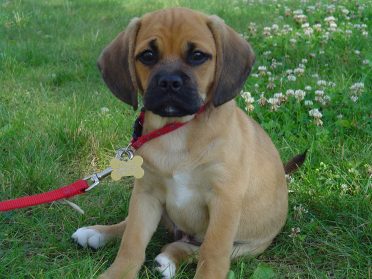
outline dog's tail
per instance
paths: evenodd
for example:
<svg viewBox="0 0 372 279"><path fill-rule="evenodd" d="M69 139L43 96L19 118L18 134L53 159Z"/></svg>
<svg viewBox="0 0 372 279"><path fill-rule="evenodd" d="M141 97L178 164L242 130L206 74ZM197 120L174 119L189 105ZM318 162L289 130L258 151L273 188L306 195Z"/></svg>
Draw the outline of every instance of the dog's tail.
<svg viewBox="0 0 372 279"><path fill-rule="evenodd" d="M300 167L301 167L304 162L306 158L306 155L308 150L307 149L302 153L297 155L284 165L285 174L289 174L294 172Z"/></svg>

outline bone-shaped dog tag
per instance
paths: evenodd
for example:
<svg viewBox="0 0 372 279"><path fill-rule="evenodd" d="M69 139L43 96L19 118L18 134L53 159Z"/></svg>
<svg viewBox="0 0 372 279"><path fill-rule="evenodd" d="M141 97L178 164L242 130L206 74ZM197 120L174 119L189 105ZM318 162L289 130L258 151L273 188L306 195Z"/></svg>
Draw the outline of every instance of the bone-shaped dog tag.
<svg viewBox="0 0 372 279"><path fill-rule="evenodd" d="M142 168L143 159L139 156L135 156L130 160L124 161L117 159L119 158L114 158L110 161L110 165L113 170L111 174L112 180L116 181L120 179L125 176L133 176L138 179L144 176L144 171Z"/></svg>

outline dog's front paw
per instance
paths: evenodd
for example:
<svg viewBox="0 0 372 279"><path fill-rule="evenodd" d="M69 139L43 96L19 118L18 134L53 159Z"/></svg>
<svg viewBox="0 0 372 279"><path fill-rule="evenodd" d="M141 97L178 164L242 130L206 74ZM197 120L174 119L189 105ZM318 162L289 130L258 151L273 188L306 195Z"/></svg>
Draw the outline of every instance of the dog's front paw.
<svg viewBox="0 0 372 279"><path fill-rule="evenodd" d="M156 270L158 270L161 274L162 272L162 278L165 279L170 279L175 277L176 270L176 266L175 264L166 254L162 253L157 256L156 256L155 260L157 265Z"/></svg>
<svg viewBox="0 0 372 279"><path fill-rule="evenodd" d="M85 248L88 246L94 249L98 249L106 244L108 240L105 234L98 231L94 229L87 227L83 227L76 230L76 232L72 234L72 239L81 246Z"/></svg>

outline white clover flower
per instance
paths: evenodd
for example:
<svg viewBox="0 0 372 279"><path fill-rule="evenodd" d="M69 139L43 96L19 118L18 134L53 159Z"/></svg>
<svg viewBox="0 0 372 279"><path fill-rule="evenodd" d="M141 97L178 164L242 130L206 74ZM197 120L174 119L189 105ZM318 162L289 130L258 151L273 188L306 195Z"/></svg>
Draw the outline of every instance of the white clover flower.
<svg viewBox="0 0 372 279"><path fill-rule="evenodd" d="M105 107L102 107L100 110L102 114L105 114L109 112L109 108Z"/></svg>
<svg viewBox="0 0 372 279"><path fill-rule="evenodd" d="M301 67L294 69L294 74L298 75L299 76L303 75L305 71L304 68L299 68Z"/></svg>
<svg viewBox="0 0 372 279"><path fill-rule="evenodd" d="M312 74L312 77L316 79L319 79L319 74L315 73L316 74Z"/></svg>
<svg viewBox="0 0 372 279"><path fill-rule="evenodd" d="M287 24L283 25L283 26L282 30L283 34L287 34L293 31L293 29L290 25Z"/></svg>
<svg viewBox="0 0 372 279"><path fill-rule="evenodd" d="M298 66L302 67L300 66L302 65L304 69L306 67L302 64L304 64L308 63L308 60L305 58L304 58L300 61L303 63Z"/></svg>
<svg viewBox="0 0 372 279"><path fill-rule="evenodd" d="M287 74L285 75L289 75L293 74L293 70L291 69L287 69L285 73Z"/></svg>
<svg viewBox="0 0 372 279"><path fill-rule="evenodd" d="M246 102L248 103L252 103L254 102L254 98L252 97L250 92L246 91L244 92L242 92L241 95Z"/></svg>
<svg viewBox="0 0 372 279"><path fill-rule="evenodd" d="M254 110L254 106L252 104L248 104L246 105L246 109L248 112L252 112Z"/></svg>
<svg viewBox="0 0 372 279"><path fill-rule="evenodd" d="M316 90L315 93L315 95L319 96L323 96L324 95L324 91L322 90Z"/></svg>
<svg viewBox="0 0 372 279"><path fill-rule="evenodd" d="M348 15L350 11L348 9L344 8L340 11L345 15Z"/></svg>
<svg viewBox="0 0 372 279"><path fill-rule="evenodd" d="M321 121L322 116L321 112L316 108L315 108L309 111L309 115L314 118L314 123L318 126L324 125L323 124L322 119Z"/></svg>
<svg viewBox="0 0 372 279"><path fill-rule="evenodd" d="M252 22L251 21L248 27L248 31L253 35L254 35L258 32L257 31L256 23Z"/></svg>
<svg viewBox="0 0 372 279"><path fill-rule="evenodd" d="M284 8L284 12L285 16L288 16L286 17L291 16L292 12L290 8L286 7Z"/></svg>
<svg viewBox="0 0 372 279"><path fill-rule="evenodd" d="M294 13L301 10L298 10L293 12L294 16L293 17L295 21L299 23L303 23L307 22L307 16L302 13Z"/></svg>
<svg viewBox="0 0 372 279"><path fill-rule="evenodd" d="M246 108L248 112L249 110L249 112L254 110L254 106L252 105L254 102L254 98L252 97L250 92L245 92L241 93L241 95L245 101L246 103Z"/></svg>
<svg viewBox="0 0 372 279"><path fill-rule="evenodd" d="M344 193L348 191L349 189L348 185L346 184L341 184L340 188L341 186L341 192Z"/></svg>
<svg viewBox="0 0 372 279"><path fill-rule="evenodd" d="M272 52L270 51L266 51L262 54L265 56L270 56Z"/></svg>
<svg viewBox="0 0 372 279"><path fill-rule="evenodd" d="M311 13L315 12L316 8L315 6L309 6L306 8L307 12Z"/></svg>
<svg viewBox="0 0 372 279"><path fill-rule="evenodd" d="M319 102L320 104L325 105L329 103L331 99L328 95L324 95L324 91L320 90L318 90L314 93L316 94L315 99L315 101Z"/></svg>
<svg viewBox="0 0 372 279"><path fill-rule="evenodd" d="M305 87L306 92L307 91L311 91L312 89L312 87L308 85L306 86Z"/></svg>
<svg viewBox="0 0 372 279"><path fill-rule="evenodd" d="M361 52L358 50L354 50L354 52L356 55L360 55Z"/></svg>
<svg viewBox="0 0 372 279"><path fill-rule="evenodd" d="M298 10L294 10L293 13L295 15L299 15L303 14L303 10L299 9Z"/></svg>
<svg viewBox="0 0 372 279"><path fill-rule="evenodd" d="M327 8L327 12L332 13L334 13L336 10L336 8L334 4L329 4L331 5L327 5L326 10Z"/></svg>
<svg viewBox="0 0 372 279"><path fill-rule="evenodd" d="M289 96L294 96L295 92L293 89L289 89L286 91L286 95Z"/></svg>
<svg viewBox="0 0 372 279"><path fill-rule="evenodd" d="M264 27L263 31L263 35L267 37L270 36L271 36L271 28L269 27Z"/></svg>
<svg viewBox="0 0 372 279"><path fill-rule="evenodd" d="M363 65L368 65L369 64L369 60L368 59L364 59L362 62Z"/></svg>
<svg viewBox="0 0 372 279"><path fill-rule="evenodd" d="M309 111L309 116L311 116L315 118L322 118L322 113L318 110L320 109L315 108Z"/></svg>
<svg viewBox="0 0 372 279"><path fill-rule="evenodd" d="M297 79L295 75L290 75L286 78L290 81L296 81L296 79Z"/></svg>
<svg viewBox="0 0 372 279"><path fill-rule="evenodd" d="M328 84L329 87L333 87L333 89L336 85L336 83L329 81Z"/></svg>
<svg viewBox="0 0 372 279"><path fill-rule="evenodd" d="M315 24L313 27L316 32L321 32L322 30L322 25L320 24Z"/></svg>
<svg viewBox="0 0 372 279"><path fill-rule="evenodd" d="M279 109L280 104L280 100L276 98L269 98L267 101L271 106L270 110L273 111L277 111L278 107Z"/></svg>
<svg viewBox="0 0 372 279"><path fill-rule="evenodd" d="M258 71L259 71L261 75L265 75L267 71L267 70L266 66L258 66Z"/></svg>
<svg viewBox="0 0 372 279"><path fill-rule="evenodd" d="M268 100L264 97L264 93L261 93L260 97L258 101L259 105L262 106L266 105L267 101Z"/></svg>
<svg viewBox="0 0 372 279"><path fill-rule="evenodd" d="M313 104L314 103L310 100L305 100L304 102L305 106L312 106Z"/></svg>
<svg viewBox="0 0 372 279"><path fill-rule="evenodd" d="M270 66L272 69L276 69L278 65L279 66L282 66L282 63L281 62L277 62L276 59L272 59L272 62Z"/></svg>
<svg viewBox="0 0 372 279"><path fill-rule="evenodd" d="M326 86L327 84L328 83L324 80L318 80L317 83L318 86Z"/></svg>
<svg viewBox="0 0 372 279"><path fill-rule="evenodd" d="M275 88L274 78L273 77L269 77L269 80L267 85L267 89L273 90L271 89Z"/></svg>
<svg viewBox="0 0 372 279"><path fill-rule="evenodd" d="M304 29L310 27L310 24L307 22L303 24L302 23L301 28L303 28Z"/></svg>
<svg viewBox="0 0 372 279"><path fill-rule="evenodd" d="M298 102L304 99L304 98L306 94L307 93L303 90L300 89L296 90L295 91L294 96L297 100Z"/></svg>
<svg viewBox="0 0 372 279"><path fill-rule="evenodd" d="M363 31L362 34L363 36L368 37L368 32L367 31Z"/></svg>
<svg viewBox="0 0 372 279"><path fill-rule="evenodd" d="M323 98L322 104L325 105L329 103L331 99L331 97L327 95L326 94Z"/></svg>
<svg viewBox="0 0 372 279"><path fill-rule="evenodd" d="M358 98L358 96L352 95L350 98L354 103L357 102Z"/></svg>
<svg viewBox="0 0 372 279"><path fill-rule="evenodd" d="M294 238L298 236L298 235L301 231L299 227L295 227L297 228L291 228L291 234L287 236L291 237L289 238Z"/></svg>
<svg viewBox="0 0 372 279"><path fill-rule="evenodd" d="M329 26L329 30L332 32L335 32L337 29L337 24L334 22L330 22Z"/></svg>
<svg viewBox="0 0 372 279"><path fill-rule="evenodd" d="M270 98L266 101L270 104L273 105L278 104L278 99L274 98Z"/></svg>
<svg viewBox="0 0 372 279"><path fill-rule="evenodd" d="M304 28L304 33L306 36L310 36L313 35L314 32L312 28L310 27L305 29Z"/></svg>
<svg viewBox="0 0 372 279"><path fill-rule="evenodd" d="M332 16L329 16L325 18L324 21L328 23L335 22L337 19L336 18Z"/></svg>
<svg viewBox="0 0 372 279"><path fill-rule="evenodd" d="M324 43L328 42L330 37L330 33L329 32L325 32L322 36L323 42ZM323 52L324 54L324 51Z"/></svg>
<svg viewBox="0 0 372 279"><path fill-rule="evenodd" d="M273 24L271 27L272 31L277 32L279 30L279 26L277 24Z"/></svg>
<svg viewBox="0 0 372 279"><path fill-rule="evenodd" d="M294 38L292 38L289 40L292 45L296 44L297 42L298 41Z"/></svg>
<svg viewBox="0 0 372 279"><path fill-rule="evenodd" d="M260 76L256 73L254 73L250 75L252 76L250 77L258 78Z"/></svg>
<svg viewBox="0 0 372 279"><path fill-rule="evenodd" d="M345 29L345 33L347 36L351 36L352 34L352 30L347 29L346 31Z"/></svg>
<svg viewBox="0 0 372 279"><path fill-rule="evenodd" d="M294 208L292 209L298 214L302 215L304 213L308 213L308 210L301 204L297 206L292 207Z"/></svg>
<svg viewBox="0 0 372 279"><path fill-rule="evenodd" d="M273 97L279 100L280 102L280 104L286 101L287 100L287 96L282 93L283 92L277 92L279 93L275 93Z"/></svg>
<svg viewBox="0 0 372 279"><path fill-rule="evenodd" d="M287 184L290 184L294 182L294 178L291 176L287 174L285 174L285 179L286 177ZM293 190L292 190L288 190L289 194L291 191L293 192Z"/></svg>
<svg viewBox="0 0 372 279"><path fill-rule="evenodd" d="M364 89L364 83L360 82L356 83L354 83L350 88L350 90L354 92L358 92L358 93L363 91Z"/></svg>

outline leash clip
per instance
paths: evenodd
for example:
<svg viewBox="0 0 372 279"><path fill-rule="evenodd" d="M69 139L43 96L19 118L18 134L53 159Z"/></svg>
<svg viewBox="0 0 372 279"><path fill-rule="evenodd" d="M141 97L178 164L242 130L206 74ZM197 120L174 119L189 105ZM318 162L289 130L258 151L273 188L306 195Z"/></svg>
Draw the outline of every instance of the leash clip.
<svg viewBox="0 0 372 279"><path fill-rule="evenodd" d="M95 173L84 178L83 180L89 180L93 183L85 190L85 192L89 191L98 185L102 179L103 179L111 174L113 170L112 167L109 167L104 170L100 172L96 173ZM134 156L134 152L130 149L130 145L126 146L128 147L118 149L116 152L115 158L119 159L120 160L132 160ZM126 155L127 159L123 159L124 155Z"/></svg>
<svg viewBox="0 0 372 279"><path fill-rule="evenodd" d="M89 191L98 185L102 179L106 177L111 174L113 168L109 167L104 170L100 172L96 173L93 174L84 178L84 180L89 180L92 182L93 182L85 191L85 192Z"/></svg>

